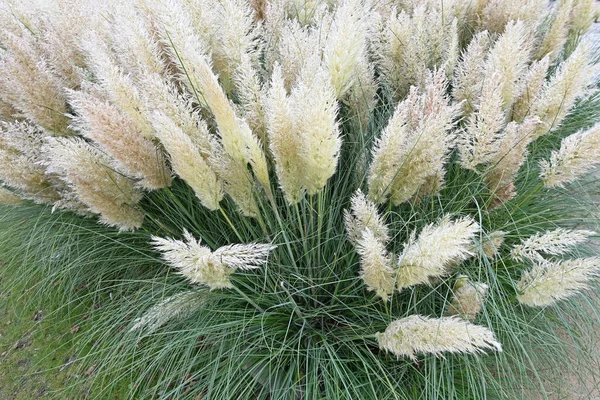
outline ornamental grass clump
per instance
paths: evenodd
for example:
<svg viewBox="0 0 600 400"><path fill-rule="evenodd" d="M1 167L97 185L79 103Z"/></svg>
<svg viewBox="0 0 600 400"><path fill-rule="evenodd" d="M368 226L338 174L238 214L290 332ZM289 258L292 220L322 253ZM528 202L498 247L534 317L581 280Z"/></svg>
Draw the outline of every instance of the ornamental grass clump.
<svg viewBox="0 0 600 400"><path fill-rule="evenodd" d="M0 262L12 279L57 306L76 304L88 309L91 328L80 335L82 365L93 364L92 386L103 397L123 384L132 398L299 399L442 399L523 398L556 392L575 351L579 365L593 364L595 354L578 338L598 328L595 278L600 274L600 258L592 251L599 220L589 195L598 187L592 173L598 164L600 108L595 44L585 33L590 25L591 0L466 1L276 0L136 0L125 2L2 0L0 10Z"/></svg>

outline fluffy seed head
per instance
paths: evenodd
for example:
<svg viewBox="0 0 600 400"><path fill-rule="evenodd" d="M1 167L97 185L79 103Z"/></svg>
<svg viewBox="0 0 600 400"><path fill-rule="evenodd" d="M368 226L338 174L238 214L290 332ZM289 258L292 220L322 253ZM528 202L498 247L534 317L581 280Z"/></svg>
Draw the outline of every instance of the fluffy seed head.
<svg viewBox="0 0 600 400"><path fill-rule="evenodd" d="M79 138L48 138L42 150L46 157L47 171L57 175L71 188L81 202L85 204L92 213L99 214L101 222L112 226L116 226L123 230L132 230L140 227L143 219L143 214L134 207L143 195L134 187L134 181L115 169L113 160L97 148Z"/></svg>
<svg viewBox="0 0 600 400"><path fill-rule="evenodd" d="M457 108L449 105L446 93L446 81L443 73L439 71L430 75L426 86L422 93L415 87L411 88L408 98L399 104L385 129L373 148L373 157L368 178L369 188L369 198L376 203L382 203L389 197L393 204L397 205L410 199L416 194L420 187L427 183L430 177L443 175L445 164L455 137L450 131Z"/></svg>
<svg viewBox="0 0 600 400"><path fill-rule="evenodd" d="M379 242L385 245L389 240L388 228L379 214L376 205L367 199L359 188L351 198L351 211L345 210L344 215L345 225L349 240L355 245L362 239L364 232L367 228Z"/></svg>
<svg viewBox="0 0 600 400"><path fill-rule="evenodd" d="M473 246L472 241L479 230L479 224L469 217L464 217L454 221L447 216L437 223L425 226L415 241L413 233L403 252L398 258L397 286L399 290L418 284L428 283L430 277L440 277L448 274L451 266L464 260L473 254Z"/></svg>
<svg viewBox="0 0 600 400"><path fill-rule="evenodd" d="M598 124L587 130L579 132L567 137L562 140L560 149L552 152L549 160L542 160L540 163L540 177L547 187L563 187L567 184L577 180L580 176L589 171L600 163L600 124Z"/></svg>
<svg viewBox="0 0 600 400"><path fill-rule="evenodd" d="M163 325L171 320L184 317L199 309L204 305L207 291L195 289L181 292L166 298L151 307L140 317L134 320L130 331L143 330L147 334L152 333Z"/></svg>
<svg viewBox="0 0 600 400"><path fill-rule="evenodd" d="M137 184L143 188L151 190L162 188L170 185L171 181L170 171L166 167L164 158L162 153L150 139L144 137L133 121L112 104L94 96L90 93L71 91L70 96L70 104L77 113L72 120L71 127L87 138L95 141L116 160L123 171L129 176L140 180Z"/></svg>
<svg viewBox="0 0 600 400"><path fill-rule="evenodd" d="M394 270L392 266L392 260L387 254L384 244L376 237L372 231L367 228L362 231L362 236L357 242L356 247L361 259L361 268L360 275L367 286L368 290L373 291L385 301L388 300L394 289Z"/></svg>
<svg viewBox="0 0 600 400"><path fill-rule="evenodd" d="M600 271L600 258L596 257L591 257L564 261L552 262L544 261L537 263L528 271L523 272L521 279L517 282L518 300L523 304L541 307L553 304L557 301L568 298L588 288L588 284L591 279L599 275Z"/></svg>
<svg viewBox="0 0 600 400"><path fill-rule="evenodd" d="M527 260L539 262L543 261L542 253L550 255L561 255L566 253L573 247L588 241L590 236L596 235L596 232L584 230L574 230L559 228L554 230L536 234L524 240L519 244L514 246L511 255L515 260L520 261Z"/></svg>
<svg viewBox="0 0 600 400"><path fill-rule="evenodd" d="M501 345L496 339L492 331L485 327L476 325L456 317L431 318L419 315L414 315L392 322L383 333L378 333L377 338L380 348L400 357L405 356L415 360L417 354L432 354L440 357L444 352L477 354L489 350L502 351Z"/></svg>
<svg viewBox="0 0 600 400"><path fill-rule="evenodd" d="M208 247L200 245L201 239L197 240L188 232L184 230L184 241L168 238L152 237L152 243L156 249L162 253L162 258L180 273L193 283L207 286L212 290L216 289L231 288L230 276L238 269L254 269L266 264L269 252L276 247L269 244L237 244L221 247L213 252Z"/></svg>
<svg viewBox="0 0 600 400"><path fill-rule="evenodd" d="M467 320L474 320L476 316L482 309L488 290L488 285L484 283L471 281L468 277L464 275L458 276L453 288L453 299L447 306L447 313L450 315L457 315Z"/></svg>
<svg viewBox="0 0 600 400"><path fill-rule="evenodd" d="M495 257L499 252L500 248L504 242L504 238L507 233L503 231L497 230L499 231L494 231L490 233L483 239L482 244L482 250L486 257L491 258Z"/></svg>

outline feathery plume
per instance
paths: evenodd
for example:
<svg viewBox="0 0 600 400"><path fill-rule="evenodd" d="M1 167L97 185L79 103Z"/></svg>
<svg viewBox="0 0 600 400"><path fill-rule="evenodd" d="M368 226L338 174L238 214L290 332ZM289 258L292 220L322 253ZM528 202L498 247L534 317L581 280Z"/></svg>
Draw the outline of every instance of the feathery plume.
<svg viewBox="0 0 600 400"><path fill-rule="evenodd" d="M140 317L134 320L130 332L143 329L145 334L149 334L155 331L163 325L174 319L180 319L190 314L199 309L204 305L206 296L206 291L195 288L187 291L180 292L172 296L166 298L151 307Z"/></svg>
<svg viewBox="0 0 600 400"><path fill-rule="evenodd" d="M209 20L205 29L211 29L209 43L213 69L218 74L221 84L227 93L236 87L236 73L243 62L243 58L249 58L253 64L257 57L255 48L259 46L259 33L261 33L260 25L254 24L255 16L254 11L247 0L222 0L217 2L203 1L203 9Z"/></svg>
<svg viewBox="0 0 600 400"><path fill-rule="evenodd" d="M569 22L570 33L574 35L581 35L588 31L594 21L595 11L594 0L574 0Z"/></svg>
<svg viewBox="0 0 600 400"><path fill-rule="evenodd" d="M302 137L302 147L298 150L304 170L302 185L310 196L322 190L329 179L336 171L341 145L340 130L336 120L338 106L328 73L320 66L318 57L312 57L307 62L291 95L292 105L292 111L295 128Z"/></svg>
<svg viewBox="0 0 600 400"><path fill-rule="evenodd" d="M522 241L520 245L515 245L511 253L512 258L518 261L528 260L540 262L544 260L540 253L552 255L559 255L567 253L571 248L587 241L589 237L595 235L596 232L584 230L572 230L561 228L554 230L536 234Z"/></svg>
<svg viewBox="0 0 600 400"><path fill-rule="evenodd" d="M431 224L424 227L416 240L414 231L402 254L398 257L397 284L398 290L419 284L428 283L430 277L440 277L448 274L450 267L466 259L473 254L473 245L472 241L480 228L478 223L469 217L463 217L454 221L450 220L449 216L445 216L438 224Z"/></svg>
<svg viewBox="0 0 600 400"><path fill-rule="evenodd" d="M170 173L167 168L162 153L149 138L145 138L137 128L134 122L123 113L114 105L99 98L90 93L71 91L69 95L71 105L77 114L72 119L71 128L99 144L117 161L121 170L131 177L139 180L138 185L143 188L153 190L168 186L171 182Z"/></svg>
<svg viewBox="0 0 600 400"><path fill-rule="evenodd" d="M482 250L485 256L489 258L492 258L499 254L499 250L503 243L504 243L504 239L507 232L499 230L498 231L494 231L486 235L483 239L481 244L482 246Z"/></svg>
<svg viewBox="0 0 600 400"><path fill-rule="evenodd" d="M411 88L408 98L399 104L385 129L373 148L373 157L368 178L369 188L369 198L376 203L382 203L389 197L393 204L397 205L408 200L433 176L443 176L444 166L455 137L450 131L458 107L449 105L446 93L446 81L443 72L439 71L430 76L422 94L415 86Z"/></svg>
<svg viewBox="0 0 600 400"><path fill-rule="evenodd" d="M62 91L64 84L54 73L41 51L33 33L23 28L19 35L5 30L2 34L2 46L7 49L0 60L0 91L2 99L11 105L31 121L37 124L50 133L60 135L69 133L67 128L69 121L66 115L68 110L66 100Z"/></svg>
<svg viewBox="0 0 600 400"><path fill-rule="evenodd" d="M366 46L367 42L369 10L364 5L362 0L343 0L336 8L331 26L330 26L323 52L324 62L329 73L336 97L340 99L346 94L355 83L360 64L367 64Z"/></svg>
<svg viewBox="0 0 600 400"><path fill-rule="evenodd" d="M367 228L377 240L384 245L390 240L387 226L378 212L376 205L367 199L359 188L351 198L351 211L345 210L344 215L345 225L349 241L356 246L359 241L363 238L363 233Z"/></svg>
<svg viewBox="0 0 600 400"><path fill-rule="evenodd" d="M545 16L548 0L485 0L473 2L471 9L471 13L476 15L470 17L476 24L478 30L487 30L494 33L502 33L506 25L511 21L522 21L528 29L532 31L538 26Z"/></svg>
<svg viewBox="0 0 600 400"><path fill-rule="evenodd" d="M15 122L11 123L1 123L0 128L0 180L7 186L13 189L21 198L33 201L37 203L53 203L60 199L60 195L55 188L47 175L44 166L40 163L43 159L41 152L44 138L44 134L33 124L26 122Z"/></svg>
<svg viewBox="0 0 600 400"><path fill-rule="evenodd" d="M485 98L481 97L481 93L485 79L486 60L491 41L490 35L486 30L477 34L471 41L461 55L460 60L456 67L453 82L453 97L456 102L461 104L464 115L469 115L476 107L480 98ZM490 85L490 89L494 86Z"/></svg>
<svg viewBox="0 0 600 400"><path fill-rule="evenodd" d="M99 29L102 21L100 17L110 8L110 2L92 4L90 1L68 0L54 0L49 2L51 5L47 10L37 11L42 19L37 25L40 27L40 48L43 52L43 56L47 61L55 75L59 77L65 88L78 89L87 76L85 55L80 46L81 39L86 33ZM31 3L29 0L23 3Z"/></svg>
<svg viewBox="0 0 600 400"><path fill-rule="evenodd" d="M266 264L269 252L276 247L270 244L238 244L221 247L213 252L208 247L200 245L201 239L196 240L189 231L184 231L184 241L168 238L152 237L152 243L155 249L162 253L162 257L168 264L177 269L179 273L195 284L201 284L207 286L212 290L216 289L231 288L230 276L238 269L254 269Z"/></svg>
<svg viewBox="0 0 600 400"><path fill-rule="evenodd" d="M534 139L534 135L538 128L543 123L536 117L527 119L521 123L512 122L508 124L503 133L503 138L500 143L498 150L491 159L487 170L484 179L487 185L494 197L492 205L499 205L503 202L508 201L516 195L514 180L521 166L524 162L527 156L527 146Z"/></svg>
<svg viewBox="0 0 600 400"><path fill-rule="evenodd" d="M270 149L273 155L277 175L281 188L288 203L295 204L299 202L303 195L303 165L299 154L303 143L301 136L294 125L294 117L292 113L292 104L286 93L281 67L277 63L273 70L267 105L268 115L268 128Z"/></svg>
<svg viewBox="0 0 600 400"><path fill-rule="evenodd" d="M193 109L191 98L185 94L179 94L175 86L165 81L161 76L154 74L146 77L141 84L146 94L145 100L148 105L148 109L159 115L159 120L153 120L157 138L164 141L163 146L168 147L166 142L170 142L172 152L171 156L177 167L176 172L203 198L210 207L216 206L215 200L223 197L215 191L218 185L222 185L224 190L234 201L244 216L256 217L258 208L254 196L255 185L251 177L248 173L246 165L235 160L224 150L222 146L208 130L206 125ZM204 175L197 174L187 163L198 164L199 170L206 171ZM161 123L167 124L172 130L162 131ZM219 181L215 187L213 182L215 173ZM209 188L204 186L206 178L211 183ZM183 133L189 138L176 138ZM198 154L202 157L204 161L197 159ZM205 163L211 170L206 170ZM211 190L215 196L210 195Z"/></svg>
<svg viewBox="0 0 600 400"><path fill-rule="evenodd" d="M256 178L269 196L271 193L267 162L260 142L252 132L246 121L236 115L233 106L227 97L216 76L211 69L211 65L206 55L207 51L206 43L196 34L188 11L183 7L176 7L165 0L157 0L156 14L165 28L161 33L165 42L169 43L167 51L172 61L182 72L182 81L195 96L200 104L206 105L213 115L217 126L222 145L227 154L238 164L244 166L250 164Z"/></svg>
<svg viewBox="0 0 600 400"><path fill-rule="evenodd" d="M109 33L112 46L120 67L134 76L136 80L148 74L162 74L166 72L166 66L161 54L161 45L151 28L151 24L144 12L142 4L130 4L126 2L112 4L113 8L110 16L112 24L119 29L110 29Z"/></svg>
<svg viewBox="0 0 600 400"><path fill-rule="evenodd" d="M240 64L233 74L234 84L246 120L251 129L257 136L265 148L269 146L266 124L267 126L267 88L262 85L259 78L258 73L254 67L249 56L245 54L242 56Z"/></svg>
<svg viewBox="0 0 600 400"><path fill-rule="evenodd" d="M472 321L481 310L488 291L488 285L484 283L471 281L466 275L459 275L453 287L453 299L447 306L447 315L457 315L464 319Z"/></svg>
<svg viewBox="0 0 600 400"><path fill-rule="evenodd" d="M287 199L290 204L298 203L305 189L311 196L322 190L331 176L335 173L341 145L339 127L336 120L337 112L337 103L329 75L323 68L318 57L311 57L306 63L290 95L287 96L280 67L277 63L274 67L268 103L268 125L270 146L276 162L276 169L281 186Z"/></svg>
<svg viewBox="0 0 600 400"><path fill-rule="evenodd" d="M485 77L485 82L475 110L468 118L465 128L461 130L457 142L458 147L461 158L461 164L464 168L476 170L477 166L489 163L499 150L504 134L503 128L506 120L506 114L503 109L501 74L497 72L492 75Z"/></svg>
<svg viewBox="0 0 600 400"><path fill-rule="evenodd" d="M133 181L114 169L114 161L108 156L97 148L79 138L48 138L42 150L46 157L47 172L55 174L71 187L79 200L88 206L89 211L100 215L100 222L113 226L117 226L121 230L132 230L140 227L143 219L143 214L134 208L135 204L142 198L141 193L135 189Z"/></svg>
<svg viewBox="0 0 600 400"><path fill-rule="evenodd" d="M18 205L23 204L23 200L13 192L1 186L0 187L0 204L5 205Z"/></svg>
<svg viewBox="0 0 600 400"><path fill-rule="evenodd" d="M439 69L451 71L450 65L445 65L447 61L455 57L456 48L453 44L458 34L456 22L451 14L446 14L440 9L427 9L426 5L419 5L408 13L403 9L400 13L393 7L390 18L381 21L375 29L372 38L372 53L382 72L382 79L393 90L396 100L405 97L411 86L421 86L428 78L428 70Z"/></svg>
<svg viewBox="0 0 600 400"><path fill-rule="evenodd" d="M537 58L540 59L547 55L549 56L551 63L559 57L568 38L570 23L570 18L573 7L574 0L563 0L556 3L553 10L553 18L548 30L544 33L543 38L537 49Z"/></svg>
<svg viewBox="0 0 600 400"><path fill-rule="evenodd" d="M510 22L506 25L504 33L499 37L490 51L486 64L486 84L488 79L494 74L499 74L499 88L501 95L503 109L508 110L522 91L522 87L523 77L527 70L529 60L532 47L532 38L530 38L524 23L521 20L516 22Z"/></svg>
<svg viewBox="0 0 600 400"><path fill-rule="evenodd" d="M523 122L526 117L530 114L530 110L533 103L539 96L545 83L550 63L550 58L546 56L540 60L532 62L523 80L523 88L522 92L516 100L513 106L512 113L512 117L515 122Z"/></svg>
<svg viewBox="0 0 600 400"><path fill-rule="evenodd" d="M215 210L219 208L219 203L223 197L222 184L215 173L207 163L201 153L201 151L190 136L179 126L171 119L159 111L154 111L152 121L157 130L157 136L169 154L171 165L175 173L179 176L191 187L198 198L204 206L211 210ZM207 130L206 124L199 122L197 129L201 131Z"/></svg>
<svg viewBox="0 0 600 400"><path fill-rule="evenodd" d="M88 65L99 84L106 92L111 102L130 118L144 137L149 138L153 138L154 130L148 118L149 113L142 99L142 96L130 75L125 74L123 70L117 64L109 49L99 36L92 33L81 45L85 53Z"/></svg>
<svg viewBox="0 0 600 400"><path fill-rule="evenodd" d="M531 270L523 272L521 279L517 282L518 300L523 304L541 307L553 304L557 301L570 297L588 288L588 282L594 277L598 276L600 272L600 258L596 257L591 257L564 261L552 262L545 261L535 264Z"/></svg>
<svg viewBox="0 0 600 400"><path fill-rule="evenodd" d="M544 86L543 90L539 97L532 102L530 115L538 116L544 124L535 132L535 139L541 136L551 129L556 129L567 115L575 103L578 98L584 95L588 92L588 87L593 83L595 75L599 67L591 63L591 45L586 41L582 41L566 61L560 64L559 68Z"/></svg>
<svg viewBox="0 0 600 400"><path fill-rule="evenodd" d="M574 181L600 163L600 124L598 124L587 130L583 130L567 137L562 140L560 149L552 152L549 160L542 160L540 163L540 176L546 187L563 187L567 184Z"/></svg>
<svg viewBox="0 0 600 400"><path fill-rule="evenodd" d="M362 232L362 237L356 242L356 248L361 260L361 267L360 276L366 284L369 291L375 291L377 295L387 302L390 296L393 292L395 283L394 278L394 270L392 266L392 259L388 256L384 245L381 241L369 228L365 228Z"/></svg>
<svg viewBox="0 0 600 400"><path fill-rule="evenodd" d="M424 353L439 356L446 352L476 354L489 350L502 351L501 345L488 328L476 325L456 317L431 318L419 315L411 315L411 316L394 321L387 327L384 333L377 333L378 344L381 349L390 352L398 357L406 356L416 360L416 354Z"/></svg>
<svg viewBox="0 0 600 400"><path fill-rule="evenodd" d="M364 132L368 128L368 124L370 120L371 113L375 107L378 84L375 78L373 65L369 63L366 63L357 65L356 74L356 78L347 95L342 101L349 106L351 116L353 117L359 128L359 132Z"/></svg>
<svg viewBox="0 0 600 400"><path fill-rule="evenodd" d="M279 36L278 46L272 57L272 66L276 62L280 64L282 71L286 89L289 90L295 85L297 80L306 61L315 54L315 49L320 49L320 32L318 28L308 27L302 27L298 21L294 20L284 20Z"/></svg>

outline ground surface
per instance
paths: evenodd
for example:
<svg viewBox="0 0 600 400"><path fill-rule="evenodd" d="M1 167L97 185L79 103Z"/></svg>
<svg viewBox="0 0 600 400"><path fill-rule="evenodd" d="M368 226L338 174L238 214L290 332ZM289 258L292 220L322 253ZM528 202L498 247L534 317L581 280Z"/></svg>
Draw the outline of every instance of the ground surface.
<svg viewBox="0 0 600 400"><path fill-rule="evenodd" d="M78 393L73 393L73 399L86 397L86 379L90 379L84 374L80 374L74 363L74 345L78 331L82 329L80 324L67 318L64 313L52 311L31 303L25 290L16 291L5 284L0 274L0 400L27 400L37 398L65 398L56 391L72 384L82 385ZM94 371L89 371L90 376Z"/></svg>

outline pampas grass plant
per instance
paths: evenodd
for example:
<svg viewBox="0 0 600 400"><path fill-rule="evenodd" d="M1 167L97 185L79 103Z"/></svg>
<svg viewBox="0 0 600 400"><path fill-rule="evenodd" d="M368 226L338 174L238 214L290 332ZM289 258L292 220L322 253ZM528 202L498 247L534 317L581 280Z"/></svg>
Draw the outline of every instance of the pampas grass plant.
<svg viewBox="0 0 600 400"><path fill-rule="evenodd" d="M600 262L593 249L598 222L591 195L598 189L590 172L597 164L597 142L600 108L594 43L583 36L591 24L591 1L405 1L335 0L307 2L294 0L140 0L122 2L3 0L0 9L0 183L0 257L11 280L55 307L90 306L91 328L79 338L83 365L93 365L95 393L99 399L126 383L131 398L190 399L417 399L547 398L561 388L565 370L577 375L597 359L581 338L598 328L594 278L600 273Z"/></svg>

